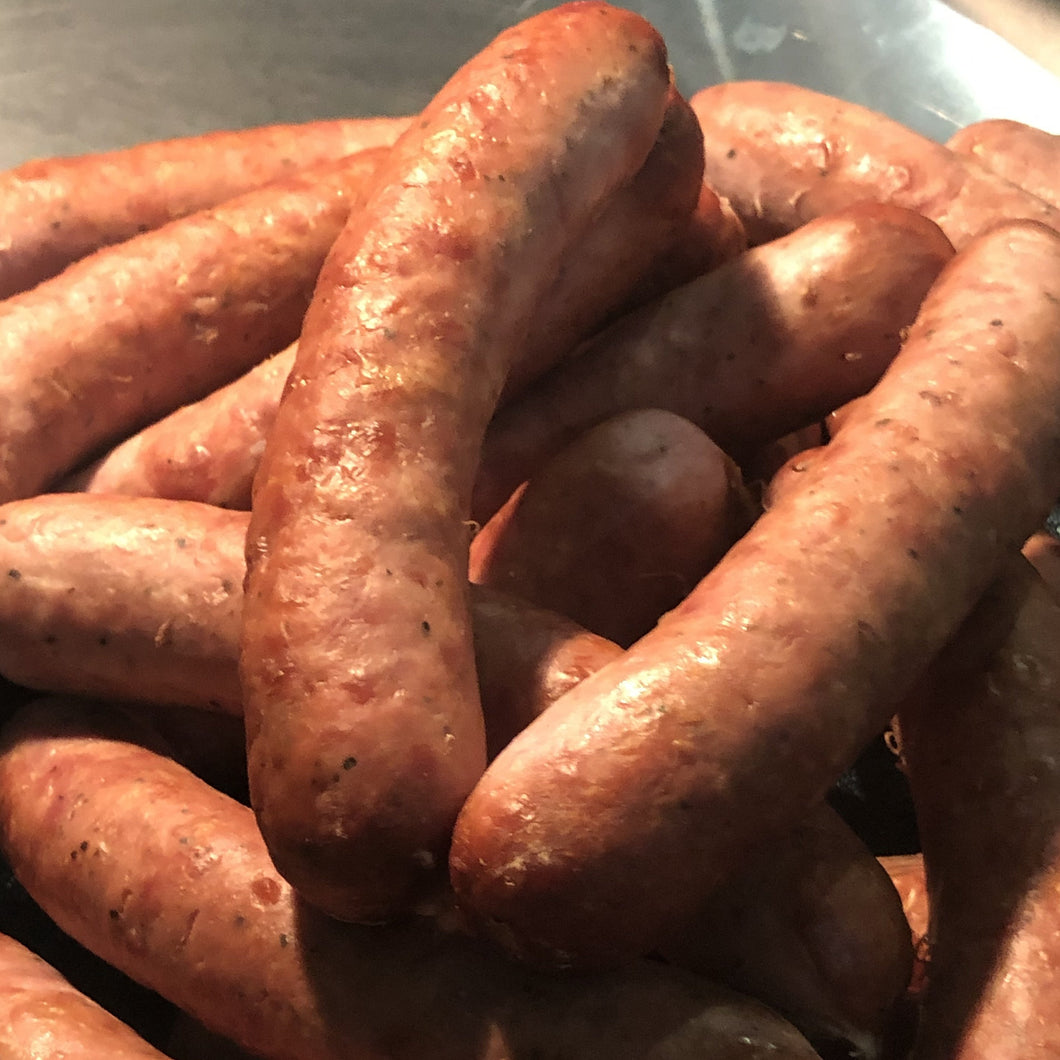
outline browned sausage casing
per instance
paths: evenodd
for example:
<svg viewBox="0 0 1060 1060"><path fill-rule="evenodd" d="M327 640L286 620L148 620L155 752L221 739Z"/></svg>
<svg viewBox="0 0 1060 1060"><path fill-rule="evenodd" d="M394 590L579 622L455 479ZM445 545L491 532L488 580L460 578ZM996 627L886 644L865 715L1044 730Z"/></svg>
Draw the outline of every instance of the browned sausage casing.
<svg viewBox="0 0 1060 1060"><path fill-rule="evenodd" d="M915 210L934 220L958 249L989 226L1006 219L1031 219L1060 230L1060 210L968 159L874 111L813 90L780 82L738 81L702 88L690 100L700 119L706 146L706 178L718 193L728 198L744 223L750 242L758 243L783 235L809 220L861 200L889 202Z"/></svg>
<svg viewBox="0 0 1060 1060"><path fill-rule="evenodd" d="M901 352L878 385L856 405L836 436L681 605L616 661L579 684L500 753L464 805L455 830L449 866L459 897L482 927L524 957L568 964L601 964L651 949L660 935L736 869L749 845L806 810L887 722L895 702L972 608L1008 551L1017 549L1048 512L1060 488L1060 235L1030 221L999 226L952 259L929 294Z"/></svg>
<svg viewBox="0 0 1060 1060"><path fill-rule="evenodd" d="M615 322L495 416L489 427L475 489L473 513L481 522L490 516L548 455L597 422L630 408L666 408L702 428L718 445L737 456L818 419L871 386L898 350L902 329L912 322L925 292L954 251L935 224L899 207L863 204L814 221L788 237L752 251Z"/></svg>
<svg viewBox="0 0 1060 1060"><path fill-rule="evenodd" d="M61 1057L67 1060L165 1060L164 1056L113 1015L76 989L56 970L11 937L0 935L0 1052L6 1060L38 1060L45 1057Z"/></svg>
<svg viewBox="0 0 1060 1060"><path fill-rule="evenodd" d="M573 619L586 628L624 646L648 631L662 614L680 602L754 519L757 512L735 464L696 426L666 410L638 409L599 423L552 458L478 533L471 543L469 575L475 583L494 585Z"/></svg>
<svg viewBox="0 0 1060 1060"><path fill-rule="evenodd" d="M56 275L72 262L104 246L111 245L312 166L360 151L392 143L412 119L379 117L328 120L227 131L146 143L127 148L84 155L30 160L0 175L0 229L5 235L0 251L0 300Z"/></svg>
<svg viewBox="0 0 1060 1060"><path fill-rule="evenodd" d="M1001 119L988 119L968 125L953 134L946 145L952 151L970 157L996 174L1060 209L1060 136L1017 121Z"/></svg>
<svg viewBox="0 0 1060 1060"><path fill-rule="evenodd" d="M467 596L468 508L482 434L559 264L615 190L633 177L652 149L671 98L663 41L642 17L600 2L559 6L503 33L450 80L388 156L374 195L337 240L323 269L299 342L298 354L254 486L241 656L252 800L276 866L307 899L342 919L377 921L404 908L420 882L444 856L455 814L485 765L485 740L475 678Z"/></svg>
<svg viewBox="0 0 1060 1060"><path fill-rule="evenodd" d="M398 925L374 928L337 923L300 902L272 866L251 810L209 788L169 759L127 740L118 718L70 702L40 701L7 728L0 756L0 846L29 893L61 927L89 949L256 1055L277 1060L511 1060L541 1056L559 1060L811 1060L817 1055L796 1031L764 1006L696 977L645 962L615 974L568 979L529 973L432 916L413 916Z"/></svg>
<svg viewBox="0 0 1060 1060"><path fill-rule="evenodd" d="M1020 561L976 610L973 623L1008 630L999 647L984 654L982 629L973 628L966 644L960 634L947 652L947 666L936 664L899 711L902 752L916 809L928 886L930 958L914 1060L1044 1060L1060 1055L1060 846L1060 604L1028 563Z"/></svg>
<svg viewBox="0 0 1060 1060"><path fill-rule="evenodd" d="M36 494L99 449L188 401L205 395L296 338L324 256L387 150L380 147L291 177L94 254L29 291L0 302L0 501Z"/></svg>

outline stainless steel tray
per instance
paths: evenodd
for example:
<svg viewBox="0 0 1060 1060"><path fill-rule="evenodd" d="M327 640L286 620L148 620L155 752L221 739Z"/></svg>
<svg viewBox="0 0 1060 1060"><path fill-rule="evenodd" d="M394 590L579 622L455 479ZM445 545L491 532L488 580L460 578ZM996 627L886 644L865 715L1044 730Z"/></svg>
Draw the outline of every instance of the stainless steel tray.
<svg viewBox="0 0 1060 1060"><path fill-rule="evenodd" d="M421 106L454 69L505 26L553 4L539 0L165 0L0 0L0 169L32 157L103 149L216 128L341 115L410 112ZM640 0L622 5L646 14L666 37L681 86L690 90L728 78L767 78L793 81L872 106L934 138L944 139L956 126L984 116L1014 117L1060 132L1060 81L999 37L936 0Z"/></svg>

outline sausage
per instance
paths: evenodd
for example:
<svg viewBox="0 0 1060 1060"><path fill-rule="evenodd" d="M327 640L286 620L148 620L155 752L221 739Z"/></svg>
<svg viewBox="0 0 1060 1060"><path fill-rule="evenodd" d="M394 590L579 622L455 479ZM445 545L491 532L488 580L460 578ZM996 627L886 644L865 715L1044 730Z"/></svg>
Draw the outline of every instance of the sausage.
<svg viewBox="0 0 1060 1060"><path fill-rule="evenodd" d="M0 595L0 646L5 646L3 666L26 666L39 651L41 606L30 594L46 591L64 604L62 618L71 626L78 600L85 607L95 599L135 599L147 607L171 594L191 603L178 639L150 641L152 652L104 684L91 685L75 657L53 654L50 673L38 663L38 686L94 692L107 688L135 703L136 716L143 718L153 670L178 642L190 641L195 622L209 619L209 586L222 580L239 581L232 560L247 517L237 513L219 513L218 522L197 527L199 504L70 496L15 502L0 510L8 541L41 553L36 563L21 558L20 596ZM849 1037L872 1035L871 1021L862 1020L864 982L876 984L878 1008L884 1008L900 951L880 943L894 917L879 897L872 859L841 837L809 843L805 835L827 837L828 821L799 827L770 847L768 882L757 878L736 887L745 916L729 928L727 954L748 985L767 983L772 1004L793 996L801 1006L798 1023L809 1027L813 1009L805 983L807 949L812 952L822 994L818 1004L836 1034L836 1012L846 1013ZM491 757L564 692L622 653L617 645L552 612L530 607L496 590L476 587L473 594L476 662ZM149 712L150 724L161 731L169 754L223 790L243 796L244 747L233 748L230 731L217 725L238 720L224 715L190 717L187 710L170 707ZM190 696L208 694L207 682L196 677L204 668L187 652L173 672L186 674ZM147 612L126 625L154 630L166 616ZM80 638L91 646L100 635L90 613ZM186 541L170 563L162 544L176 536ZM789 918L793 901L774 909L778 894L798 897L802 903ZM73 639L53 615L50 628L61 642ZM833 955L859 965L860 976L834 965ZM109 650L123 652L121 631L109 632ZM763 951L758 925L770 924L771 947ZM716 955L713 968L726 977L733 971ZM18 551L6 547L0 555L1 570ZM698 925L710 922L709 906L694 917ZM146 522L155 526L155 538L136 530ZM730 894L717 917L725 918L734 901ZM20 539L17 527L32 527L33 537ZM232 621L225 639L235 654ZM703 946L685 948L701 962ZM701 926L696 935L702 943L710 936ZM70 658L66 672L54 667ZM833 900L838 887L845 901ZM871 934L873 946L861 944Z"/></svg>
<svg viewBox="0 0 1060 1060"><path fill-rule="evenodd" d="M667 408L702 428L717 444L740 460L751 450L815 421L871 386L899 348L901 330L912 322L925 292L954 251L934 224L898 207L863 204L817 220L785 238L749 252L616 322L492 419L486 436L472 511L479 522L488 518L548 455L596 422L632 407Z"/></svg>
<svg viewBox="0 0 1060 1060"><path fill-rule="evenodd" d="M993 229L949 262L926 299L901 353L831 441L678 608L624 654L561 698L499 754L465 803L454 830L449 870L468 918L524 959L578 966L605 965L651 949L665 931L736 870L747 850L805 811L886 725L896 701L941 647L989 584L1004 555L1019 548L1060 492L1060 235L1034 222L1014 222Z"/></svg>
<svg viewBox="0 0 1060 1060"><path fill-rule="evenodd" d="M968 125L954 133L945 145L957 154L969 157L1001 177L1060 209L1060 179L1055 175L1060 167L1060 136L1021 122L1005 119L987 119Z"/></svg>
<svg viewBox="0 0 1060 1060"><path fill-rule="evenodd" d="M0 174L0 230L5 234L0 253L0 300L30 288L95 250L127 239L309 167L369 148L390 145L412 119L379 117L328 120L265 126L156 141L99 153L31 160Z"/></svg>
<svg viewBox="0 0 1060 1060"><path fill-rule="evenodd" d="M0 304L0 501L36 494L100 448L189 400L195 400L296 338L323 258L386 150L379 148L295 176L96 253L35 288Z"/></svg>
<svg viewBox="0 0 1060 1060"><path fill-rule="evenodd" d="M662 614L680 602L754 519L756 511L736 465L697 427L667 411L643 408L601 422L555 456L481 529L470 545L469 576L473 582L492 585L571 618L588 629L624 646L648 631Z"/></svg>
<svg viewBox="0 0 1060 1060"><path fill-rule="evenodd" d="M707 1056L720 1060L811 1060L816 1054L794 1029L763 1006L703 980L647 961L614 974L569 979L528 972L450 926L447 916L415 916L385 928L339 924L300 902L272 865L251 810L206 786L171 760L129 739L114 714L68 701L39 701L6 728L0 759L0 845L29 893L67 933L207 1026L259 1056L284 1060L493 1060L537 1056L566 1060L682 1060Z"/></svg>
<svg viewBox="0 0 1060 1060"><path fill-rule="evenodd" d="M825 802L814 806L785 836L759 849L729 884L720 888L661 946L661 956L760 999L790 1020L826 1056L869 1057L881 1056L897 1009L908 985L912 968L912 942L897 890L869 849Z"/></svg>
<svg viewBox="0 0 1060 1060"><path fill-rule="evenodd" d="M962 156L879 113L813 90L780 82L738 81L703 88L690 98L703 129L706 149L706 179L719 194L728 198L744 225L752 245L786 234L807 221L862 200L888 202L920 212L936 222L958 249L986 228L1004 219L1031 219L1060 230L1060 210Z"/></svg>
<svg viewBox="0 0 1060 1060"><path fill-rule="evenodd" d="M687 102L673 91L659 138L642 170L612 200L562 265L531 324L527 349L505 383L501 403L516 397L542 362L564 355L592 330L627 307L734 257L745 246L738 220L702 182L694 214L689 221L702 155L701 135ZM291 347L209 397L179 410L128 439L62 487L186 499L249 509L251 483L296 351Z"/></svg>
<svg viewBox="0 0 1060 1060"><path fill-rule="evenodd" d="M1056 1056L1060 1050L1060 1013L1056 1007L1060 980L1060 936L1056 898L1060 882L1057 838L1060 833L1060 720L1057 709L1060 684L1059 603L1027 561L1016 555L994 592L986 596L969 625L999 626L1009 631L995 651L983 653L981 629L974 628L966 644L962 633L901 707L899 715L902 754L917 812L928 888L930 959L914 1056L915 1060L1032 1060Z"/></svg>
<svg viewBox="0 0 1060 1060"><path fill-rule="evenodd" d="M31 951L9 936L0 935L0 1051L6 1060L35 1060L42 1057L61 1057L65 1060L91 1060L101 1057L117 1060L165 1060L164 1056L117 1018L71 985L60 973Z"/></svg>
<svg viewBox="0 0 1060 1060"><path fill-rule="evenodd" d="M296 347L294 343L264 360L238 378L196 402L187 404L121 442L96 462L62 482L63 488L94 493L157 497L197 501L213 505L250 511L252 481L286 381L294 362Z"/></svg>
<svg viewBox="0 0 1060 1060"><path fill-rule="evenodd" d="M540 300L561 260L615 188L632 178L652 148L671 97L664 43L641 16L598 2L564 4L507 30L455 74L389 154L374 195L338 238L325 264L299 340L298 354L254 483L240 654L252 803L278 870L311 902L341 919L374 921L399 913L443 858L456 812L486 763L467 610L467 514L481 437Z"/></svg>
<svg viewBox="0 0 1060 1060"><path fill-rule="evenodd" d="M237 667L247 515L193 502L72 494L37 497L0 506L0 590L0 675L26 688L146 704L188 707L241 717L243 710ZM476 665L490 746L496 750L588 672L586 660L610 657L621 649L570 620L483 585L471 587Z"/></svg>

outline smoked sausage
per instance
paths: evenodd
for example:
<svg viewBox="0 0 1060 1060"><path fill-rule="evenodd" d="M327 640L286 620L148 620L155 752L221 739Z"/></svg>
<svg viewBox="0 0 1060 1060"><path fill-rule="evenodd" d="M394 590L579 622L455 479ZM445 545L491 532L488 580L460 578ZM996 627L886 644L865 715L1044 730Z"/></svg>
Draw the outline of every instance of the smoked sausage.
<svg viewBox="0 0 1060 1060"><path fill-rule="evenodd" d="M639 15L595 1L562 5L508 29L456 73L389 153L369 201L337 239L323 268L299 341L298 354L256 477L248 536L241 660L252 803L278 870L311 902L342 920L377 921L401 912L444 857L455 814L485 765L485 737L475 678L467 596L468 509L482 435L558 265L614 191L633 178L653 148L672 96L664 44Z"/></svg>
<svg viewBox="0 0 1060 1060"><path fill-rule="evenodd" d="M872 110L810 89L780 82L736 81L703 88L690 98L705 134L706 178L719 194L729 199L754 245L787 233L809 220L861 200L888 202L920 212L937 223L957 249L985 229L1004 219L1031 219L1060 230L1060 210L969 159Z"/></svg>
<svg viewBox="0 0 1060 1060"><path fill-rule="evenodd" d="M602 965L644 952L739 867L749 848L807 809L886 725L896 704L974 606L1003 562L1045 518L1060 489L1060 234L1034 222L1012 222L992 229L955 256L932 287L900 353L877 385L851 410L840 429L684 602L617 660L583 681L512 741L493 762L460 811L453 838L449 869L461 903L480 928L526 959L565 965Z"/></svg>

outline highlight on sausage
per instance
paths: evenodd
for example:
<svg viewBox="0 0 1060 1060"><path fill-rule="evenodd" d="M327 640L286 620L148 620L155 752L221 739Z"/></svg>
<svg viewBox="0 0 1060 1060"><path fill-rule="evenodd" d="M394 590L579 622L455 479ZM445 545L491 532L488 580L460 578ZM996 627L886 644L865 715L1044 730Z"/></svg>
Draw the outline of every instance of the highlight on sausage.
<svg viewBox="0 0 1060 1060"><path fill-rule="evenodd" d="M333 245L304 323L294 366L255 480L248 540L241 664L252 800L275 864L307 900L342 919L376 921L403 911L445 855L453 820L486 761L467 607L468 510L480 439L558 264L618 188L632 179L652 150L672 96L663 41L641 16L591 1L560 6L505 32L454 76L387 156L373 195Z"/></svg>

